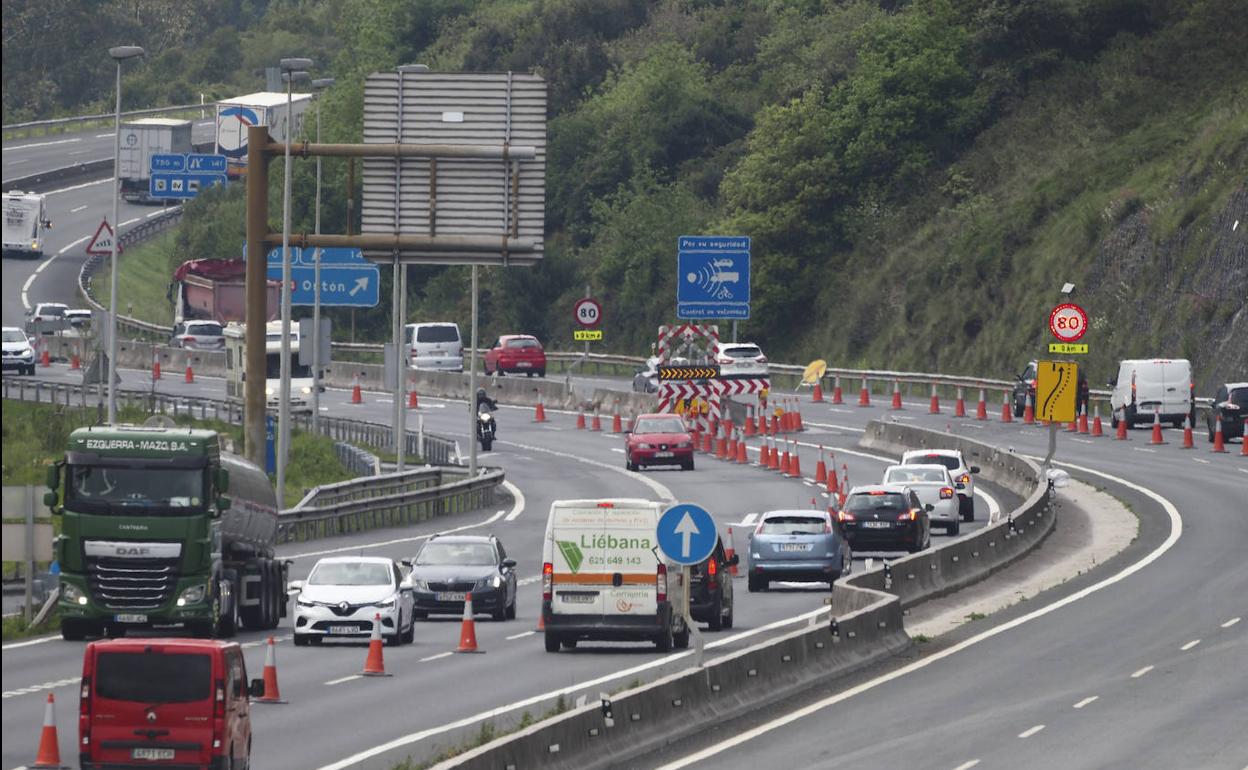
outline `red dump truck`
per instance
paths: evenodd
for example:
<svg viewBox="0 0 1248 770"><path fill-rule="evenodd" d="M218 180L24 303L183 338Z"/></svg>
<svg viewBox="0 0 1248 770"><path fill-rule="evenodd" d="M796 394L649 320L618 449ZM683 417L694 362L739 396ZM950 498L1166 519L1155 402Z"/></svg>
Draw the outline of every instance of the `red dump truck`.
<svg viewBox="0 0 1248 770"><path fill-rule="evenodd" d="M233 321L242 322L245 317L245 261L238 259L202 259L185 262L175 271L170 289L170 296L175 305L174 312L175 322L194 319L214 320L223 324ZM275 320L280 310L280 281L266 281L267 320Z"/></svg>

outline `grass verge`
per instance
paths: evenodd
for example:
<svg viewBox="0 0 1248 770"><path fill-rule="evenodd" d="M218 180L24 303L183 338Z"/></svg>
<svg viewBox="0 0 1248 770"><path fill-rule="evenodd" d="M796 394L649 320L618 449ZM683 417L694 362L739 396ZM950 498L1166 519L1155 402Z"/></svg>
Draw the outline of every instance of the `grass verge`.
<svg viewBox="0 0 1248 770"><path fill-rule="evenodd" d="M169 264L177 230L172 227L119 254L118 295L125 298L121 311L124 315L153 323L173 326L173 306L165 295L171 280ZM109 286L111 271L107 263L93 276L92 287L95 297L106 308L109 303Z"/></svg>

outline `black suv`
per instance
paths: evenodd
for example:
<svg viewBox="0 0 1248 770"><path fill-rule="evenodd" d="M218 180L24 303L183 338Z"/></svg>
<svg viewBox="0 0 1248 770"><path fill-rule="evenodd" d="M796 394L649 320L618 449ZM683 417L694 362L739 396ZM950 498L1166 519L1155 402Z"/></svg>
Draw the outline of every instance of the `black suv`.
<svg viewBox="0 0 1248 770"><path fill-rule="evenodd" d="M463 535L435 535L424 544L414 559L403 560L403 564L411 568L409 579L413 586L415 617L424 619L431 613L463 614L467 593L472 595L474 612L490 612L495 620L515 619L516 614L517 581L515 572L516 562L506 556L502 543L495 536Z"/></svg>
<svg viewBox="0 0 1248 770"><path fill-rule="evenodd" d="M1016 381L1012 392L1014 416L1019 419L1024 416L1026 404L1029 396L1035 408L1035 389L1038 366L1038 362L1033 360L1028 365L1024 371L1016 376ZM1088 407L1090 391L1085 369L1081 365L1079 369L1076 414L1080 414Z"/></svg>
<svg viewBox="0 0 1248 770"><path fill-rule="evenodd" d="M694 620L707 623L712 631L732 628L734 620L734 598L732 577L729 570L740 562L736 553L729 560L722 539L717 539L715 549L707 560L691 567L690 592L690 614Z"/></svg>
<svg viewBox="0 0 1248 770"><path fill-rule="evenodd" d="M1207 416L1208 438L1210 442L1214 441L1217 417L1221 419L1223 438L1243 437L1245 433L1245 420L1248 415L1248 382L1226 383L1218 388Z"/></svg>

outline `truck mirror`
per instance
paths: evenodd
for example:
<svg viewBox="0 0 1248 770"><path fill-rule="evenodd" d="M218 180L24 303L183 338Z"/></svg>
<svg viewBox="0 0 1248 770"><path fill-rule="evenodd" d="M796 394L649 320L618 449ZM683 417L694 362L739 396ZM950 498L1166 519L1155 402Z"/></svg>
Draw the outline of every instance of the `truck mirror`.
<svg viewBox="0 0 1248 770"><path fill-rule="evenodd" d="M43 500L44 505L51 509L53 513L58 513L60 512L57 507L58 499L58 494L54 491L49 491L44 494Z"/></svg>
<svg viewBox="0 0 1248 770"><path fill-rule="evenodd" d="M60 483L60 468L59 464L52 464L47 466L45 476L45 486L54 492L59 489Z"/></svg>
<svg viewBox="0 0 1248 770"><path fill-rule="evenodd" d="M263 678L255 678L250 681L248 690L250 697L262 697L265 693L265 686Z"/></svg>
<svg viewBox="0 0 1248 770"><path fill-rule="evenodd" d="M216 498L216 506L218 514L223 513L231 508L232 502L230 497L223 495L221 495Z"/></svg>
<svg viewBox="0 0 1248 770"><path fill-rule="evenodd" d="M215 485L219 493L225 493L229 491L229 471L225 468L218 468L216 471Z"/></svg>

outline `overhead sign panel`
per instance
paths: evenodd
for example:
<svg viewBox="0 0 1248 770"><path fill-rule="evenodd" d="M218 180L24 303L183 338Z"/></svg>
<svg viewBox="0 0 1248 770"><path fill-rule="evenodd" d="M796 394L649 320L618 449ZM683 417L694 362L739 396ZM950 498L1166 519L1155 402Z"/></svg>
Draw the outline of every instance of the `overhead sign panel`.
<svg viewBox="0 0 1248 770"><path fill-rule="evenodd" d="M380 271L377 265L365 260L359 249L341 248L322 248L321 253L321 304L325 306L372 307L378 304L380 297ZM292 280L291 299L292 305L313 305L315 301L315 248L290 247ZM275 248L268 253L266 271L268 280L282 281L282 248Z"/></svg>
<svg viewBox="0 0 1248 770"><path fill-rule="evenodd" d="M703 319L707 318L746 319L750 318L750 258L751 238L744 236L679 236L678 242L677 289L677 316L682 319Z"/></svg>
<svg viewBox="0 0 1248 770"><path fill-rule="evenodd" d="M534 264L542 259L544 234L547 90L545 80L535 75L515 73L445 73L427 72L375 72L365 82L363 143L422 145L431 151L422 157L366 158L363 163L362 233L426 237L424 245L400 248L399 259L408 263L514 265ZM365 258L389 262L394 256L389 248L365 251Z"/></svg>
<svg viewBox="0 0 1248 770"><path fill-rule="evenodd" d="M225 155L188 154L152 154L150 161L149 196L159 199L188 199L196 197L201 190L215 185L227 183Z"/></svg>

